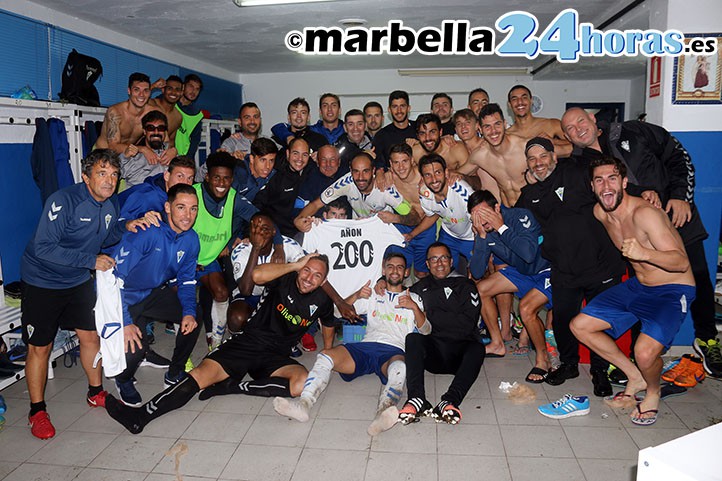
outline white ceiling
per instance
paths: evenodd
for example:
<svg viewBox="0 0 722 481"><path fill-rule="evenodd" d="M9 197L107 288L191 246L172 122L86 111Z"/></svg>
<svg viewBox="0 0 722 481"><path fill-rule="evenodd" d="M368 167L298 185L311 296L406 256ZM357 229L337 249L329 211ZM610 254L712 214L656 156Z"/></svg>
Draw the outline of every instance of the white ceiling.
<svg viewBox="0 0 722 481"><path fill-rule="evenodd" d="M548 0L543 2L526 0L346 0L324 3L238 8L229 0L32 0L35 3L94 24L179 53L239 74L327 70L351 70L442 67L537 67L552 57L541 57L534 61L493 56L426 56L418 54L406 56L308 56L289 51L284 45L285 33L313 26L339 26L338 21L347 18L362 18L368 20L367 27L385 26L392 19L402 20L408 27L440 26L442 21L448 19L468 19L472 26L493 28L497 17L514 10L528 11L536 15L543 29L564 8L574 8L580 13L580 21L588 21L597 26L628 5L633 0ZM543 79L632 78L645 74L646 58L622 59L605 57L589 59L578 64L551 65L535 78ZM648 28L648 13L643 3L614 24L618 28Z"/></svg>

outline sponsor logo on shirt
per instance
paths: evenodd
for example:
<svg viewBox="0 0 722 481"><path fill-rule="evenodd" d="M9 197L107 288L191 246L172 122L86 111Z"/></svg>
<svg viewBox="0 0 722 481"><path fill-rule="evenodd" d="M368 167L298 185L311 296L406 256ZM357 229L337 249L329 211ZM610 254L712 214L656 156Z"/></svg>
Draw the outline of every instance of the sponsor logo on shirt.
<svg viewBox="0 0 722 481"><path fill-rule="evenodd" d="M285 319L290 323L296 326L306 327L312 323L310 320L302 318L300 315L291 313L288 308L281 303L276 306L278 311L284 319Z"/></svg>

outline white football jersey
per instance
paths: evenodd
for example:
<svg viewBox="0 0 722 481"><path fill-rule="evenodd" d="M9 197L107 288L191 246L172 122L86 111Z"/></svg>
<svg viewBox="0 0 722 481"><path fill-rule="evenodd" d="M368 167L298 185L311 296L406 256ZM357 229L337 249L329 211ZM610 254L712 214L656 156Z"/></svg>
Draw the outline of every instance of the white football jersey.
<svg viewBox="0 0 722 481"><path fill-rule="evenodd" d="M468 199L473 190L466 181L460 180L448 186L446 199L437 202L432 191L427 186L423 185L420 188L420 204L424 212L427 216L431 216L435 214L439 215L442 222L442 227L449 235L462 240L474 240L471 220L467 208Z"/></svg>
<svg viewBox="0 0 722 481"><path fill-rule="evenodd" d="M384 211L392 212L401 204L405 201L398 191L392 186L383 191L374 187L370 194L362 194L354 182L350 172L336 181L323 192L320 197L321 201L326 205L340 197L346 196L353 210L353 218L358 219L370 217L377 212Z"/></svg>
<svg viewBox="0 0 722 481"><path fill-rule="evenodd" d="M304 236L303 247L306 252L319 252L328 256L330 265L328 280L343 299L362 287L371 278L372 282L381 277L384 253L390 245L404 245L404 238L393 225L384 223L376 215L365 219L353 220L332 219L313 226Z"/></svg>
<svg viewBox="0 0 722 481"><path fill-rule="evenodd" d="M248 262L252 248L251 244L239 243L233 250L231 254L231 260L233 268L233 276L236 281L240 280ZM303 257L304 252L300 245L294 240L283 235L285 259L287 263L294 262ZM258 265L269 263L276 248L272 247L268 255L260 255L258 258ZM254 296L260 296L264 287L255 285L251 294ZM237 285L233 291L233 295L238 295L239 292Z"/></svg>
<svg viewBox="0 0 722 481"><path fill-rule="evenodd" d="M354 304L357 314L367 314L367 325L365 337L362 342L376 342L391 345L405 351L405 341L406 335L414 331L416 327L413 310L403 308L397 308L398 297L406 294L406 289L400 293L389 292L388 289L383 296L378 296L374 291L369 299L358 299ZM423 312L423 302L417 294L409 292L411 297ZM372 284L376 282L372 278Z"/></svg>

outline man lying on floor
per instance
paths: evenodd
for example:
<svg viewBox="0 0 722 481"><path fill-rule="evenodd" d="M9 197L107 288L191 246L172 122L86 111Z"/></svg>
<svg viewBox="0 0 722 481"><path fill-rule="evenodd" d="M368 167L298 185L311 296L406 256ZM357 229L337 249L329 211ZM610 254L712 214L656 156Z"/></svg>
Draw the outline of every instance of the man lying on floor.
<svg viewBox="0 0 722 481"><path fill-rule="evenodd" d="M149 402L138 408L129 407L109 395L105 403L108 414L134 434L139 434L148 423L164 414L184 406L199 390L206 389L209 395L200 398L207 398L214 394L242 393L265 396L297 396L302 392L308 373L306 368L287 355L316 320L330 326L333 322L333 303L320 287L325 282L328 271L328 259L325 255L310 254L293 263L260 265L253 272L253 283L266 285L256 309L241 333L234 336L209 354L198 367L192 370L187 378L157 395ZM253 381L238 383L248 373Z"/></svg>

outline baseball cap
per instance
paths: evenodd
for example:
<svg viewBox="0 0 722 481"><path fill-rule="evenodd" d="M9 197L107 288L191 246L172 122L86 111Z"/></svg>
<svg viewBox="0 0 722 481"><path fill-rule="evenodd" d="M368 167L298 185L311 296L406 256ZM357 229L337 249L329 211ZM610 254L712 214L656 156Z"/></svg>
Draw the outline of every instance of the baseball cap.
<svg viewBox="0 0 722 481"><path fill-rule="evenodd" d="M554 146L551 140L543 137L535 137L531 139L526 143L525 152L525 156L531 147L535 146L539 146L546 150L550 152L554 152Z"/></svg>

